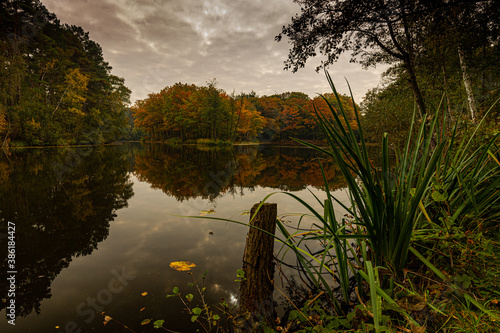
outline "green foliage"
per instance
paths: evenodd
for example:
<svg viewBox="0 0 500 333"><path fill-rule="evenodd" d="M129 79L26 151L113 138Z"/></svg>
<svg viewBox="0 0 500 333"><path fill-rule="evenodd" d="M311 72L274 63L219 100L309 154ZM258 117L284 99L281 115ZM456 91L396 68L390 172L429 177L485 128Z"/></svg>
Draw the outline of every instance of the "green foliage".
<svg viewBox="0 0 500 333"><path fill-rule="evenodd" d="M166 320L157 320L152 324L154 324L154 328L157 329L163 327L163 325L165 321Z"/></svg>
<svg viewBox="0 0 500 333"><path fill-rule="evenodd" d="M241 282L245 280L246 280L245 273L243 269L238 269L237 272L237 278L239 278L234 281L236 282Z"/></svg>
<svg viewBox="0 0 500 333"><path fill-rule="evenodd" d="M124 85L124 80L111 74L111 68L104 60L100 46L89 38L88 34L80 27L64 25L37 0L21 1L5 1L1 3L2 23L0 30L0 76L2 80L0 87L0 133L4 143L8 137L11 141L22 141L29 145L63 145L80 143L95 144L114 141L121 136L126 125L125 106L129 99L130 92Z"/></svg>

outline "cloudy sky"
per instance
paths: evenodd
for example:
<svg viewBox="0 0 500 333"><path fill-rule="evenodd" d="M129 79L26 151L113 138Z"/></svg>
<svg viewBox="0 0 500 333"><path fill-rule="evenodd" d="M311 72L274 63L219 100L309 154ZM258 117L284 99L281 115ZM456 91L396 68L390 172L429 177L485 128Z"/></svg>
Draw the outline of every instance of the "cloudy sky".
<svg viewBox="0 0 500 333"><path fill-rule="evenodd" d="M300 9L292 0L72 0L41 0L48 10L55 13L62 22L80 26L90 33L90 37L102 46L105 59L113 68L113 74L124 77L127 85L132 91L132 101L145 98L151 93L178 82L201 85L216 77L219 87L230 93L234 91L238 93L254 91L261 96L290 91L306 92L311 97L330 91L323 73L315 73L319 58L310 60L305 68L295 73L283 70L289 47L286 39L278 43L274 38ZM342 57L329 70L340 92L348 93L344 77L350 82L356 101L360 102L367 90L378 85L383 68L379 67L363 70L360 65L349 63L348 55Z"/></svg>

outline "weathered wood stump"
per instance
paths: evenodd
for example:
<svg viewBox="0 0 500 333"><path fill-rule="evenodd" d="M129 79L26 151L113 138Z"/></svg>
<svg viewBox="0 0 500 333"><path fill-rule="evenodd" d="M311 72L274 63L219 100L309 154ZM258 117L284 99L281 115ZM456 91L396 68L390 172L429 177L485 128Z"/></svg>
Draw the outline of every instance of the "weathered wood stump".
<svg viewBox="0 0 500 333"><path fill-rule="evenodd" d="M255 214L259 204L256 204L252 207L250 217L250 228L247 237L245 250L243 260L243 269L245 276L240 285L240 309L238 318L238 323L235 322L236 332L254 332L256 326L260 323L266 322L272 328L275 315L273 296L274 284L274 263L273 259L274 243L274 239L271 235L275 234L277 215L277 204L273 203L264 203L256 214ZM266 230L269 234L255 228Z"/></svg>

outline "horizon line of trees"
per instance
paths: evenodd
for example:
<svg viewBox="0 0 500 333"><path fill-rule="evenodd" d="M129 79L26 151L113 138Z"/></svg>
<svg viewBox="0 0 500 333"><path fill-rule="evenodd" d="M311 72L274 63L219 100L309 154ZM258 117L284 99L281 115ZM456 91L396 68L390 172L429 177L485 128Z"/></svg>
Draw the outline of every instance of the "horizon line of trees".
<svg viewBox="0 0 500 333"><path fill-rule="evenodd" d="M257 140L266 142L284 140L291 138L308 139L321 139L321 134L313 117L315 108L331 118L327 104L321 95L312 99L307 94L299 92L289 92L267 96L259 96L255 93L228 94L217 87L215 79L208 82L206 86L197 86L193 84L178 83L164 88L158 93L149 94L147 99L137 101L131 109L133 114L135 127L144 130L147 140L156 141L163 141L177 139L182 142L203 139L236 142ZM349 122L357 130L352 99L344 95L339 95L343 105L347 108ZM323 95L331 105L336 106L337 102L335 97L332 93Z"/></svg>

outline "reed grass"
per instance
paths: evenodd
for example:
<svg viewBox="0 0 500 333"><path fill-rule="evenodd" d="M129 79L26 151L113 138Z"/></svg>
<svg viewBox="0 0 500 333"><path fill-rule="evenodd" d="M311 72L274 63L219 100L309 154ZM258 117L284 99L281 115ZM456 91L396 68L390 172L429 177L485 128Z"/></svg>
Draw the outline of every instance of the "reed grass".
<svg viewBox="0 0 500 333"><path fill-rule="evenodd" d="M414 116L405 147L393 167L391 161L388 137L384 135L382 143L380 167L376 167L369 157L361 123L355 106L355 111L359 134L359 141L347 118L346 112L341 102L330 75L326 73L328 81L337 99L339 110L334 109L325 97L334 120L332 124L326 117L316 109L315 118L327 141L328 148L322 148L302 141L298 141L331 157L337 164L348 184L350 200L350 208L343 205L355 219L354 223L366 232L365 236L374 254L372 259L376 265L387 267L397 275L405 266L412 233L419 210L419 205L429 190L430 182L446 142L439 142L436 147L431 147L432 138L437 129L438 111L429 123L422 122L416 136L412 138L413 127L418 125ZM340 202L329 195L329 199Z"/></svg>
<svg viewBox="0 0 500 333"><path fill-rule="evenodd" d="M278 254L283 257L290 252L294 254L302 270L315 287L325 291L336 315L343 316L352 308L353 277L359 287L364 279L368 284L371 306L375 331L386 329L381 309L383 303L399 312L411 326L419 327L418 323L407 313L398 307L396 301L381 287L384 283L381 271L390 272L391 281L404 280L402 272L406 268L409 251L440 278L445 279L444 275L411 245L412 241L419 241L433 233L450 232L452 226L459 229L463 223L482 222L488 220L497 221L500 217L500 158L497 144L499 133L483 145L474 146L480 124L476 127L471 135L458 139L457 123L448 139L444 129L446 125L446 115L440 113L441 107L425 119L418 122L415 111L404 149L396 152L396 159L392 159L388 135L382 137L379 161L371 161L361 122L355 105L357 132L353 130L330 75L325 74L337 101L336 109L324 98L332 117L328 117L316 109L313 116L326 139L326 149L300 140L295 141L323 153L337 164L348 185L349 204L344 204L331 193L323 171L326 200L314 197L321 207L319 211L303 199L292 193L278 191L263 198L261 205L273 195L280 193L292 197L309 212L300 218L298 227L292 229L277 219L277 234L272 236L282 245ZM466 294L465 299L496 320L498 316L485 308L471 296ZM334 209L334 205L341 205L352 217L352 221L337 215ZM299 228L305 218L315 221L307 231ZM322 244L321 251L310 251L307 242ZM222 218L208 218L242 224L247 224Z"/></svg>

